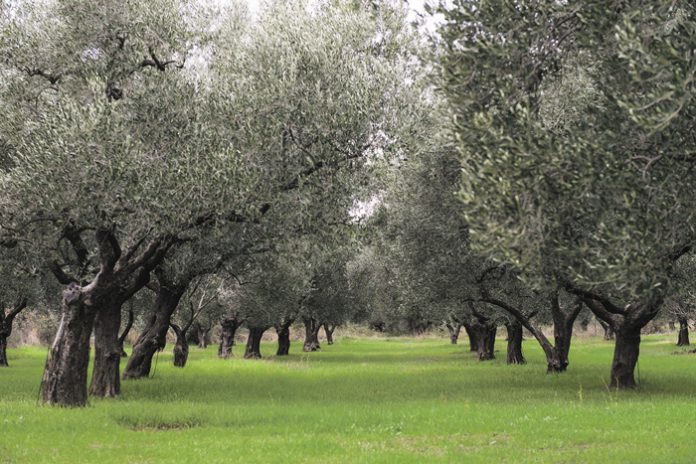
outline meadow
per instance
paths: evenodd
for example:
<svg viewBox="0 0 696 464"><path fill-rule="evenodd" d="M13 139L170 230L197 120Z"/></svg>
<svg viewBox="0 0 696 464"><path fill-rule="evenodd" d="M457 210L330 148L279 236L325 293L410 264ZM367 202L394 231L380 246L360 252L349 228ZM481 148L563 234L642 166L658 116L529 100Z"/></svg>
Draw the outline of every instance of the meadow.
<svg viewBox="0 0 696 464"><path fill-rule="evenodd" d="M192 347L188 367L179 370L171 365L171 346L158 356L154 378L123 383L121 399L92 401L86 409L67 409L37 406L37 395L46 349L30 346L9 351L11 367L0 370L0 463L115 463L234 462L257 463L290 462L324 463L465 462L618 462L683 463L696 461L693 431L696 424L696 354L678 354L672 336L644 336L638 373L641 386L637 391L615 392L606 387L613 344L596 338L576 339L572 348L570 371L561 375L546 375L542 354L533 339L523 343L528 365L506 366L504 340L498 339L496 361L478 362L464 340L452 346L443 338L343 338L315 353L301 354L299 342L293 344L290 357L275 358L273 342L261 346L266 359L254 361L241 359L243 346L235 346L235 359L218 360L215 347L203 350Z"/></svg>

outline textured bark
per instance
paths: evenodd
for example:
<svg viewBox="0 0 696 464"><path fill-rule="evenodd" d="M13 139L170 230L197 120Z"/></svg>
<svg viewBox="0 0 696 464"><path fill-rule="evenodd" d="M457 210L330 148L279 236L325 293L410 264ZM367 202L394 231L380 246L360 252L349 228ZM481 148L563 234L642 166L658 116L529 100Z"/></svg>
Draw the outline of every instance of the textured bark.
<svg viewBox="0 0 696 464"><path fill-rule="evenodd" d="M587 332L589 326L590 320L588 317L584 317L584 318L580 320L580 327L583 332Z"/></svg>
<svg viewBox="0 0 696 464"><path fill-rule="evenodd" d="M477 345L478 343L476 339L476 334L470 324L465 323L463 326L469 340L469 351L474 352L478 351L477 350Z"/></svg>
<svg viewBox="0 0 696 464"><path fill-rule="evenodd" d="M526 362L522 352L523 328L521 324L517 321L514 321L506 324L507 332L507 364L525 364Z"/></svg>
<svg viewBox="0 0 696 464"><path fill-rule="evenodd" d="M616 338L614 354L611 370L611 387L619 389L628 389L636 387L636 382L634 376L635 367L639 356L640 338L641 327L627 327L615 330Z"/></svg>
<svg viewBox="0 0 696 464"><path fill-rule="evenodd" d="M156 352L164 349L166 342L166 335L174 312L177 308L182 297L186 290L187 285L168 285L158 274L159 285L157 289L157 296L153 311L146 326L135 343L123 375L124 380L141 378L149 376L153 358Z"/></svg>
<svg viewBox="0 0 696 464"><path fill-rule="evenodd" d="M688 320L685 318L679 318L679 329L677 346L690 346L689 333Z"/></svg>
<svg viewBox="0 0 696 464"><path fill-rule="evenodd" d="M261 359L260 345L263 334L268 328L262 327L250 327L244 357L246 359Z"/></svg>
<svg viewBox="0 0 696 464"><path fill-rule="evenodd" d="M5 314L5 310L0 304L0 367L8 367L9 365L7 355L7 349L8 339L12 333L14 318L26 307L27 301L25 297L20 297L9 312Z"/></svg>
<svg viewBox="0 0 696 464"><path fill-rule="evenodd" d="M323 324L328 346L329 345L333 345L334 341L333 336L333 334L337 326L328 324Z"/></svg>
<svg viewBox="0 0 696 464"><path fill-rule="evenodd" d="M186 330L183 330L175 324L171 324L171 326L174 331L176 335L176 340L175 345L173 351L173 366L182 368L186 365L189 353L189 347L186 335Z"/></svg>
<svg viewBox="0 0 696 464"><path fill-rule="evenodd" d="M218 356L221 358L226 359L232 356L232 351L234 344L234 338L237 330L242 322L236 317L226 317L221 322L221 328L222 328L219 348L218 351Z"/></svg>
<svg viewBox="0 0 696 464"><path fill-rule="evenodd" d="M462 325L461 323L453 322L448 322L445 324L448 331L451 344L457 344Z"/></svg>
<svg viewBox="0 0 696 464"><path fill-rule="evenodd" d="M53 343L49 352L41 384L41 398L44 403L66 406L84 406L87 402L87 376L89 357L89 341L93 326L97 308L86 304L77 284L71 284L63 294L62 317Z"/></svg>
<svg viewBox="0 0 696 464"><path fill-rule="evenodd" d="M290 344L290 327L294 321L291 319L279 324L276 324L275 328L278 338L278 343L277 356L284 356L289 354Z"/></svg>
<svg viewBox="0 0 696 464"><path fill-rule="evenodd" d="M305 340L303 346L303 351L307 352L316 351L320 348L318 334L321 324L316 319L312 318L302 318L305 326Z"/></svg>
<svg viewBox="0 0 696 464"><path fill-rule="evenodd" d="M128 357L128 356L124 348L126 338L127 338L130 331L133 325L134 321L134 313L132 305L132 299L131 304L128 313L128 319L125 327L122 333L119 337L119 343L121 350L121 357Z"/></svg>
<svg viewBox="0 0 696 464"><path fill-rule="evenodd" d="M95 352L90 391L91 395L108 398L120 395L120 383L119 366L122 348L119 342L118 333L121 322L121 305L101 308L96 315L94 327Z"/></svg>

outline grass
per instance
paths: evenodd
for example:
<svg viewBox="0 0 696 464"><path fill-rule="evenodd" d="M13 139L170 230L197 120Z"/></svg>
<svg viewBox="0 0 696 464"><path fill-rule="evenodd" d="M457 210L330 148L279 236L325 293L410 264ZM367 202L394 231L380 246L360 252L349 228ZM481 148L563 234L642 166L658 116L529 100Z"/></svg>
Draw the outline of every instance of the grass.
<svg viewBox="0 0 696 464"><path fill-rule="evenodd" d="M676 355L672 337L654 336L644 337L639 368L641 388L634 392L615 392L605 387L613 345L597 339L574 340L569 373L546 376L542 353L533 341L525 341L526 366L505 366L504 341L498 339L498 360L480 364L463 344L454 346L437 339L343 339L317 353L301 354L297 342L292 347L293 354L285 359L273 357L274 344L263 345L264 361L239 360L243 346L235 347L235 360L219 360L213 347L203 351L192 347L188 366L182 370L171 367L171 354L160 353L154 378L124 382L120 400L93 400L86 409L65 409L37 406L36 399L46 348L28 347L9 351L11 368L0 370L0 463L106 463L243 462L247 463L302 462L313 463L476 462L614 462L687 463L696 460L693 432L696 422L696 355Z"/></svg>

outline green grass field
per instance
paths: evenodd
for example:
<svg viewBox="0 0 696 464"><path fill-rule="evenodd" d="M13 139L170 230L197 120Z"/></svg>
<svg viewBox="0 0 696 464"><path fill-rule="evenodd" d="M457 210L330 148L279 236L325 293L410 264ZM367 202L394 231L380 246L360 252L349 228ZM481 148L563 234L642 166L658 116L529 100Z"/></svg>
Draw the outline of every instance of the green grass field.
<svg viewBox="0 0 696 464"><path fill-rule="evenodd" d="M605 388L612 350L611 343L595 339L575 340L569 373L546 376L541 352L533 341L525 341L526 366L505 366L504 340L498 340L498 360L480 364L468 350L465 341L456 347L437 339L343 339L317 353L299 354L299 342L292 346L293 355L283 359L273 357L274 343L264 345L265 360L217 360L215 346L203 351L192 347L189 365L182 371L171 366L170 348L159 356L154 379L124 382L120 400L94 400L86 409L65 409L37 406L36 399L46 349L29 347L10 351L11 368L0 370L0 463L59 462L63 463L288 462L342 463L347 462L611 462L690 463L696 461L696 355L674 355L673 337L644 337L639 368L641 388L634 392L612 392ZM240 356L243 347L237 345L235 355Z"/></svg>

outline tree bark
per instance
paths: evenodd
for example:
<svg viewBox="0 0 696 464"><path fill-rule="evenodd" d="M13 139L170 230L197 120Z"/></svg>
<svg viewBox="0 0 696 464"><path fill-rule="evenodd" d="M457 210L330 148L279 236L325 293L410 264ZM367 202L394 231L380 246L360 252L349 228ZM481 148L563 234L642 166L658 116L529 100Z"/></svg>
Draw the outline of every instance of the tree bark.
<svg viewBox="0 0 696 464"><path fill-rule="evenodd" d="M476 352L478 343L476 339L476 335L471 325L467 323L464 323L463 326L465 329L465 331L469 340L469 351L474 352Z"/></svg>
<svg viewBox="0 0 696 464"><path fill-rule="evenodd" d="M523 326L516 320L507 324L506 323L507 333L507 364L526 364L526 361L523 355L522 349L523 333Z"/></svg>
<svg viewBox="0 0 696 464"><path fill-rule="evenodd" d="M689 333L688 320L685 318L679 318L678 323L679 321L679 329L677 346L690 346Z"/></svg>
<svg viewBox="0 0 696 464"><path fill-rule="evenodd" d="M278 343L277 356L284 356L289 355L290 343L290 326L293 322L291 321L284 323L275 326L278 338Z"/></svg>
<svg viewBox="0 0 696 464"><path fill-rule="evenodd" d="M250 327L244 357L246 359L258 359L262 358L260 350L260 345L263 334L268 328L262 327Z"/></svg>
<svg viewBox="0 0 696 464"><path fill-rule="evenodd" d="M218 351L218 356L221 358L226 359L232 356L233 352L232 352L234 344L234 338L237 330L241 324L241 321L236 317L226 317L221 322L221 328L222 328L219 348Z"/></svg>
<svg viewBox="0 0 696 464"><path fill-rule="evenodd" d="M63 294L62 317L53 343L50 349L41 384L41 398L44 403L66 406L84 406L87 402L87 377L89 357L89 342L97 309L87 304L77 284L71 284Z"/></svg>
<svg viewBox="0 0 696 464"><path fill-rule="evenodd" d="M475 334L474 337L476 341L476 350L479 361L483 361L495 359L494 351L495 339L497 328L494 323L483 323L477 322L471 325L472 332Z"/></svg>
<svg viewBox="0 0 696 464"><path fill-rule="evenodd" d="M181 330L177 325L171 323L170 327L171 326L174 331L176 335L176 340L175 345L173 351L173 365L176 367L182 368L186 365L189 353L189 345L187 339L185 330Z"/></svg>
<svg viewBox="0 0 696 464"><path fill-rule="evenodd" d="M132 305L132 299L131 301L131 305L128 312L128 319L125 327L122 333L119 337L119 343L121 351L121 358L127 358L128 356L124 348L125 341L133 325L134 321L134 313Z"/></svg>
<svg viewBox="0 0 696 464"><path fill-rule="evenodd" d="M7 349L8 339L12 332L14 319L26 306L28 300L24 297L20 297L14 305L12 309L6 314L5 312L5 308L0 307L0 367L8 367L9 365L7 355Z"/></svg>
<svg viewBox="0 0 696 464"><path fill-rule="evenodd" d="M196 325L198 341L198 347L202 349L206 349L210 343L210 332L213 327L205 326L201 324L197 323Z"/></svg>
<svg viewBox="0 0 696 464"><path fill-rule="evenodd" d="M456 323L448 322L445 324L449 334L451 344L457 344L462 325L461 323Z"/></svg>
<svg viewBox="0 0 696 464"><path fill-rule="evenodd" d="M171 285L163 280L158 272L158 282L157 295L153 311L146 326L135 343L123 375L124 380L141 378L149 376L152 364L152 360L156 352L164 349L166 342L166 337L173 314L177 308L182 297L186 291L187 285Z"/></svg>
<svg viewBox="0 0 696 464"><path fill-rule="evenodd" d="M90 390L91 395L107 398L114 397L120 395L120 381L119 368L122 347L119 342L118 333L121 322L121 304L101 308L97 313L94 325L94 333L95 347L94 362Z"/></svg>
<svg viewBox="0 0 696 464"><path fill-rule="evenodd" d="M329 326L331 325L325 323L323 325L328 345L333 345L334 343L333 334L335 330L336 326Z"/></svg>
<svg viewBox="0 0 696 464"><path fill-rule="evenodd" d="M635 367L639 356L640 338L641 327L627 327L615 330L616 338L614 354L611 370L611 387L619 389L627 389L636 387L636 382L634 376Z"/></svg>
<svg viewBox="0 0 696 464"><path fill-rule="evenodd" d="M303 351L307 352L316 351L321 348L320 347L318 336L319 329L321 325L316 319L312 318L304 318L303 320L305 327L305 340L303 346Z"/></svg>

